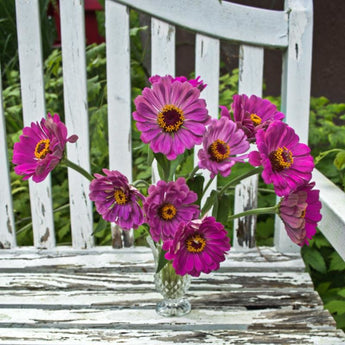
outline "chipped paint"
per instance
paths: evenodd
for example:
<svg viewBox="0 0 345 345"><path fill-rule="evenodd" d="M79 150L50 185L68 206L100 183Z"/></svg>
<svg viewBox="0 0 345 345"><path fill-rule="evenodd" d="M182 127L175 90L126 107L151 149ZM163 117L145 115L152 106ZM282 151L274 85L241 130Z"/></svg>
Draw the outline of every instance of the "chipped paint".
<svg viewBox="0 0 345 345"><path fill-rule="evenodd" d="M206 274L192 280L187 296L192 305L192 312L184 317L168 318L157 316L154 305L162 298L155 290L153 280L154 264L151 249L142 247L128 249L112 250L108 247L81 252L62 249L51 251L0 251L0 321L1 335L0 344L11 343L22 344L24 339L29 344L66 344L70 343L91 344L171 344L172 340L187 344L326 344L339 345L345 343L344 333L335 329L335 323L328 311L324 310L309 275L295 265L296 256L287 257L270 248L263 247L258 251L230 253L228 261L222 263L219 271ZM280 265L283 260L290 268L291 272L282 272ZM237 269L226 269L226 264L230 264ZM252 263L259 263L259 270ZM259 253L265 253L267 260Z"/></svg>

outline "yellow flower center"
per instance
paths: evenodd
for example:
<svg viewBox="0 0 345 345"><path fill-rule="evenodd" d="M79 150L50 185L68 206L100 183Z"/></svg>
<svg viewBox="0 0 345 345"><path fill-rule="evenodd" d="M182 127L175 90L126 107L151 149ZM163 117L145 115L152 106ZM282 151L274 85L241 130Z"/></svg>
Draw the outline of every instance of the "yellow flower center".
<svg viewBox="0 0 345 345"><path fill-rule="evenodd" d="M166 220L170 220L173 219L176 215L177 211L175 207L171 204L170 205L169 203L164 205L160 208L160 212L159 212L162 219Z"/></svg>
<svg viewBox="0 0 345 345"><path fill-rule="evenodd" d="M305 218L306 212L306 208L303 210L302 211L301 216L299 217L304 218Z"/></svg>
<svg viewBox="0 0 345 345"><path fill-rule="evenodd" d="M115 200L117 204L122 205L127 203L128 199L126 195L122 190L118 189L119 190L115 190L114 195Z"/></svg>
<svg viewBox="0 0 345 345"><path fill-rule="evenodd" d="M187 250L192 253L199 253L203 251L206 245L206 241L204 237L199 234L196 233L188 237L185 242Z"/></svg>
<svg viewBox="0 0 345 345"><path fill-rule="evenodd" d="M158 113L157 120L158 125L166 132L172 133L173 132L177 132L183 124L185 119L183 113L182 109L181 109L174 105L169 104L164 106L162 110Z"/></svg>
<svg viewBox="0 0 345 345"><path fill-rule="evenodd" d="M284 146L285 147L279 147L276 151L272 151L269 155L269 158L272 166L272 170L275 171L279 172L285 169L288 169L293 163L293 156L291 151Z"/></svg>
<svg viewBox="0 0 345 345"><path fill-rule="evenodd" d="M214 160L218 162L221 162L228 158L230 154L230 148L228 144L223 141L219 139L218 139L215 141L209 146L208 151L210 155L212 160Z"/></svg>
<svg viewBox="0 0 345 345"><path fill-rule="evenodd" d="M35 148L35 150L34 154L37 159L44 159L45 157L49 152L50 140L48 139L43 139L38 142Z"/></svg>
<svg viewBox="0 0 345 345"><path fill-rule="evenodd" d="M259 117L256 113L255 115L254 113L250 115L251 121L253 122L254 126L256 126L260 125L262 121L261 117Z"/></svg>

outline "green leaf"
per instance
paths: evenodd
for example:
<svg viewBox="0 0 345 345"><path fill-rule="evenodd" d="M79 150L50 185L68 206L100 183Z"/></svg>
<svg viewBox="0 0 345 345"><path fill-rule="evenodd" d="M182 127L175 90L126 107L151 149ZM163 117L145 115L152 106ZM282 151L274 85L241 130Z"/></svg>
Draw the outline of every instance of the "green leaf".
<svg viewBox="0 0 345 345"><path fill-rule="evenodd" d="M93 232L93 235L97 234L97 233L102 231L110 224L106 221L105 221L101 216Z"/></svg>
<svg viewBox="0 0 345 345"><path fill-rule="evenodd" d="M317 290L320 295L325 294L330 287L331 286L331 282L324 282L320 283L317 287Z"/></svg>
<svg viewBox="0 0 345 345"><path fill-rule="evenodd" d="M337 252L333 252L330 256L331 261L330 262L329 270L332 271L345 271L345 263L344 261Z"/></svg>
<svg viewBox="0 0 345 345"><path fill-rule="evenodd" d="M170 162L166 157L166 156L160 153L155 153L154 156L156 158L158 165L158 169L159 175L162 180L168 181L170 173Z"/></svg>
<svg viewBox="0 0 345 345"><path fill-rule="evenodd" d="M217 216L219 205L219 198L217 198L219 197L215 198L213 205L212 212L212 216L215 218L217 218Z"/></svg>
<svg viewBox="0 0 345 345"><path fill-rule="evenodd" d="M304 249L304 253L303 257L305 262L310 266L317 271L322 273L326 273L327 270L325 261L323 257L318 250L316 250L310 247L305 247Z"/></svg>
<svg viewBox="0 0 345 345"><path fill-rule="evenodd" d="M216 220L221 223L224 224L226 224L229 214L232 205L231 202L231 198L229 195L223 194L220 199L218 197L218 207L216 215Z"/></svg>
<svg viewBox="0 0 345 345"><path fill-rule="evenodd" d="M189 174L193 169L194 161L194 157L192 153L188 154L188 153L189 152L185 153L186 157L185 159L181 164L178 170L176 175L181 176L188 176Z"/></svg>
<svg viewBox="0 0 345 345"><path fill-rule="evenodd" d="M332 300L324 305L326 309L328 309L331 313L344 314L345 312L345 300Z"/></svg>
<svg viewBox="0 0 345 345"><path fill-rule="evenodd" d="M343 289L342 289L338 291L338 295L344 297L345 299L345 288Z"/></svg>
<svg viewBox="0 0 345 345"><path fill-rule="evenodd" d="M338 170L341 170L345 168L345 150L341 150L343 151L338 152L334 160L334 164Z"/></svg>
<svg viewBox="0 0 345 345"><path fill-rule="evenodd" d="M213 190L212 191L210 195L207 199L203 208L202 209L202 213L201 211L202 216L212 208L212 207L215 203L217 199L217 195L218 195L217 191Z"/></svg>
<svg viewBox="0 0 345 345"><path fill-rule="evenodd" d="M148 28L148 26L143 26L141 27L135 27L130 29L130 36L136 36L138 32L147 30Z"/></svg>
<svg viewBox="0 0 345 345"><path fill-rule="evenodd" d="M147 146L148 151L147 160L147 164L150 168L151 167L154 159L154 154L152 150Z"/></svg>
<svg viewBox="0 0 345 345"><path fill-rule="evenodd" d="M201 175L197 175L192 178L190 178L187 182L188 187L198 195L198 198L196 202L195 203L200 206L202 193L203 189L204 181L204 177Z"/></svg>
<svg viewBox="0 0 345 345"><path fill-rule="evenodd" d="M157 268L156 273L160 272L163 267L169 262L165 257L165 253L167 252L162 249L160 249L159 254Z"/></svg>
<svg viewBox="0 0 345 345"><path fill-rule="evenodd" d="M274 230L274 219L273 217L269 217L263 221L258 221L257 223L256 234L256 238L259 242L259 240L269 239L273 240Z"/></svg>
<svg viewBox="0 0 345 345"><path fill-rule="evenodd" d="M168 179L171 180L172 180L175 174L177 167L181 164L184 159L184 155L179 155L175 160L171 161L169 175Z"/></svg>

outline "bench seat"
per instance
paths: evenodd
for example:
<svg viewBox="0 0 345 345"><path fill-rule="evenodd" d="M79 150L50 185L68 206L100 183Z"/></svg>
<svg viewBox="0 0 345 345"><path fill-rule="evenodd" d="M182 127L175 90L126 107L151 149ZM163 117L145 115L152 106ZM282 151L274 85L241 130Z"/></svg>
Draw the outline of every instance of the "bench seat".
<svg viewBox="0 0 345 345"><path fill-rule="evenodd" d="M193 279L188 295L192 305L191 313L181 318L165 318L157 315L154 309L160 296L155 290L153 280L153 259L149 248L142 247L114 250L108 247L99 247L85 251L59 247L54 250L41 250L24 248L0 251L0 344L107 344L167 344L176 343L201 344L205 343L218 344L232 343L237 344L345 344L344 332L336 329L335 323L328 311L324 310L319 296L314 290L310 277L299 254L284 255L269 247L259 247L246 252L233 250L219 271Z"/></svg>

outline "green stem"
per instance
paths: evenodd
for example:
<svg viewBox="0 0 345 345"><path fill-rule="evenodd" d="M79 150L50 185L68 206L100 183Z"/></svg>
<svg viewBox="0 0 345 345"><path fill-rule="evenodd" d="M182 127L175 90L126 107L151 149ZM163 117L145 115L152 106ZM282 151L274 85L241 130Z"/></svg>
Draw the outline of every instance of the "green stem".
<svg viewBox="0 0 345 345"><path fill-rule="evenodd" d="M78 172L85 177L90 181L91 181L94 179L92 175L84 169L78 165L71 161L66 158L65 157L62 161L61 159L61 164L62 164L67 167L71 168Z"/></svg>
<svg viewBox="0 0 345 345"><path fill-rule="evenodd" d="M186 181L187 181L192 178L199 169L198 165L196 166L195 166L191 173L190 173L186 179Z"/></svg>
<svg viewBox="0 0 345 345"><path fill-rule="evenodd" d="M263 171L263 169L264 168L260 167L249 171L231 180L226 184L223 187L219 192L218 195L220 196L231 186L236 184L242 180L246 178L254 175L259 173Z"/></svg>
<svg viewBox="0 0 345 345"><path fill-rule="evenodd" d="M202 198L209 187L214 179L214 177L210 179L209 180L206 185L202 193L201 198Z"/></svg>
<svg viewBox="0 0 345 345"><path fill-rule="evenodd" d="M329 154L335 152L339 152L344 151L343 149L339 149L335 148L335 149L328 150L320 153L315 159L315 165L316 165L324 158Z"/></svg>
<svg viewBox="0 0 345 345"><path fill-rule="evenodd" d="M150 185L147 181L143 180L138 180L134 181L132 185L137 188L140 185L147 187L151 186Z"/></svg>
<svg viewBox="0 0 345 345"><path fill-rule="evenodd" d="M237 218L244 217L250 215L270 214L274 214L278 213L279 209L279 203L275 205L270 207L260 208L248 210L240 213L238 213L228 217L228 220L232 220Z"/></svg>

